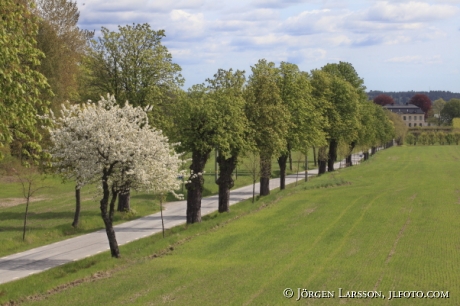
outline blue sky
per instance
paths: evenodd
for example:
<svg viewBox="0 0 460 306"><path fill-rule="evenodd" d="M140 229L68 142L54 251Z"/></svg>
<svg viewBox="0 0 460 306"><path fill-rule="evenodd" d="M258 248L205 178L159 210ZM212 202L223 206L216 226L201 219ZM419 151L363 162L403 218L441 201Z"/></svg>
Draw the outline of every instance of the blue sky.
<svg viewBox="0 0 460 306"><path fill-rule="evenodd" d="M173 56L173 61L182 66L182 74L186 80L185 87L202 82L213 75L219 68L246 70L246 75L250 75L250 67L263 58L279 64L282 60L297 64L301 70L307 71L340 61L350 62L364 80L368 90L400 91L413 90L418 91L441 90L460 92L460 0L405 1L401 0L382 1L358 0L353 1L341 0L245 0L220 1L202 0L120 0L114 1L92 0L80 0L78 4L80 11L80 28L98 31L103 26L116 31L118 25L137 23L149 23L154 30L164 29L167 33L163 43Z"/></svg>

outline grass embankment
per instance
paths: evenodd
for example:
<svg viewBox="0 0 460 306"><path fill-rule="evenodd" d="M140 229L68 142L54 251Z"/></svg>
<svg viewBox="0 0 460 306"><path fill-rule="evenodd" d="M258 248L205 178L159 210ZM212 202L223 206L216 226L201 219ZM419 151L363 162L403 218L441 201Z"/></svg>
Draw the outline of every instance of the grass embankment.
<svg viewBox="0 0 460 306"><path fill-rule="evenodd" d="M183 305L247 304L270 305L296 303L298 289L335 291L335 297L331 299L302 299L301 303L320 305L343 304L358 305L456 305L460 304L459 210L460 152L457 147L436 146L432 147L400 147L380 152L363 165L326 175L282 192L275 192L252 205L247 201L234 206L229 214L211 214L205 222L188 227L181 226L169 231L166 240L157 235L121 247L122 258L118 260L110 259L108 252L11 283L0 286L0 301L33 299L29 303L41 305L152 305L168 303ZM449 291L449 299L388 299L390 290L401 291ZM339 288L343 288L343 295L349 290L360 291L381 291L385 298L367 299L338 298ZM284 288L293 288L295 295L292 299L283 298ZM314 188L328 186L335 188Z"/></svg>
<svg viewBox="0 0 460 306"><path fill-rule="evenodd" d="M101 196L101 190L94 185L90 186L84 186L81 190L81 214L78 229L71 226L73 220L75 207L75 187L73 182L62 183L59 177L48 176L43 181L39 179L34 182L34 186L43 186L48 187L37 192L30 204L25 241L22 240L23 222L25 207L25 200L22 196L22 188L15 176L11 175L0 176L0 257L8 255L94 231L104 228L103 222L100 216L99 203ZM129 213L116 213L114 219L116 224L154 213L159 211L159 203L155 195L143 192L131 192L131 207L133 211ZM215 183L215 175L214 154L211 155L205 169L205 176L204 197L218 193L218 187ZM238 167L238 176L235 175L235 188L250 185L253 180L243 165L244 159ZM293 170L298 169L303 170L303 158L300 153L293 153L294 162ZM276 178L279 174L276 163L273 159L273 174ZM167 201L177 200L169 194ZM183 193L186 189L179 189L177 193ZM12 158L3 162L12 162ZM309 166L313 168L313 160ZM300 161L299 166L296 161Z"/></svg>

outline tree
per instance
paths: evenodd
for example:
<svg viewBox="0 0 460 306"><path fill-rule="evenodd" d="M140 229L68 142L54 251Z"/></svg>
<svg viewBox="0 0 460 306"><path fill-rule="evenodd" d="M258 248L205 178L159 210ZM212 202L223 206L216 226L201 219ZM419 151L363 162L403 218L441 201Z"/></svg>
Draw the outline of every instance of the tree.
<svg viewBox="0 0 460 306"><path fill-rule="evenodd" d="M61 117L57 118L52 114L50 118L55 128L50 129L51 139L54 144L52 154L58 167L69 165L68 173L74 172L74 176L86 182L99 178L102 184L103 197L100 201L101 215L105 225L111 251L112 257L119 257L119 251L113 227L114 204L119 193L125 190L127 184L134 189L144 189L156 192L167 190L173 193L180 185L176 177L180 174L179 169L182 162L162 132L151 128L147 116L147 108L134 107L126 103L124 107L119 107L112 95L106 99L102 98L97 104L88 102L80 106L74 105L67 108L63 105Z"/></svg>
<svg viewBox="0 0 460 306"><path fill-rule="evenodd" d="M348 155L346 159L347 166L352 166L352 152L357 145L360 149L364 152L364 158L367 159L368 157L368 152L369 148L375 145L377 141L378 129L378 125L376 114L377 110L382 108L378 105L367 101L360 104L359 113L360 127L358 130L357 138L349 144L349 150Z"/></svg>
<svg viewBox="0 0 460 306"><path fill-rule="evenodd" d="M191 152L192 158L190 168L190 176L186 184L187 194L187 223L192 223L201 222L201 203L204 181L203 175L205 166L211 152L214 148L215 140L219 126L219 120L217 107L217 103L208 92L204 84L198 84L193 86L185 93L178 96L177 102L174 106L174 132L171 134L174 141L180 142L178 149L182 152Z"/></svg>
<svg viewBox="0 0 460 306"><path fill-rule="evenodd" d="M417 94L413 96L409 102L409 104L412 104L417 106L422 109L422 110L425 114L425 118L426 117L428 112L431 108L432 103L428 96L424 94Z"/></svg>
<svg viewBox="0 0 460 306"><path fill-rule="evenodd" d="M299 150L306 154L308 147L324 144L325 135L322 128L325 123L321 109L314 101L311 93L312 89L308 78L308 74L301 72L295 64L282 62L278 70L277 84L280 92L280 96L283 104L289 112L291 118L288 123L288 130L285 135L287 146L281 151L281 155L278 158L278 163L280 167L280 189L285 189L286 165L288 157L292 150Z"/></svg>
<svg viewBox="0 0 460 306"><path fill-rule="evenodd" d="M50 89L46 79L38 70L43 54L37 47L35 38L38 30L38 18L32 14L25 3L12 0L2 0L0 4L0 12L2 17L0 21L0 39L1 43L0 56L0 146L9 144L14 140L18 142L20 146L19 151L23 160L37 160L41 157L42 149L40 145L41 136L39 130L37 114L47 114L49 102L41 98L42 93L50 93ZM0 152L0 159L3 157Z"/></svg>
<svg viewBox="0 0 460 306"><path fill-rule="evenodd" d="M246 115L249 121L252 136L260 156L261 167L260 172L260 195L262 196L270 194L269 181L271 174L271 160L273 155L277 155L286 148L286 141L285 137L288 129L288 123L290 119L290 115L286 107L282 102L279 89L277 85L278 72L273 62L267 62L264 58L251 67L252 75L249 77L247 89L245 93L247 103L246 110Z"/></svg>
<svg viewBox="0 0 460 306"><path fill-rule="evenodd" d="M180 73L181 69L179 65L172 62L172 57L168 50L161 42L165 35L165 30L156 31L151 29L149 23L122 26L118 26L118 31L110 31L102 26L100 37L90 42L90 50L84 62L88 74L83 82L91 91L97 95L109 93L113 93L118 102L130 101L131 105L144 107L151 104L153 109L150 115L155 127L163 129L170 127L171 121L169 117L171 111L170 107L174 97L184 81Z"/></svg>
<svg viewBox="0 0 460 306"><path fill-rule="evenodd" d="M376 146L382 146L384 145L395 137L395 128L392 122L387 115L388 111L380 107L375 107L375 125L377 133L376 136L376 140L373 145Z"/></svg>
<svg viewBox="0 0 460 306"><path fill-rule="evenodd" d="M49 188L38 182L42 179L38 173L37 169L31 168L27 169L27 173L20 173L13 168L13 170L18 179L21 184L23 197L26 199L26 207L24 215L23 230L23 242L25 238L29 206L31 199L37 191L42 190L40 189Z"/></svg>
<svg viewBox="0 0 460 306"><path fill-rule="evenodd" d="M446 104L446 101L441 98L442 99L438 99L433 102L432 108L434 112L434 114L440 116L442 110Z"/></svg>
<svg viewBox="0 0 460 306"><path fill-rule="evenodd" d="M167 134L172 125L172 104L184 80L180 73L181 69L179 65L172 62L172 57L168 50L161 42L165 35L165 30L151 30L149 23L122 26L118 26L118 31L110 31L102 26L100 38L90 41L90 51L83 62L85 67L82 69L88 74L82 79L83 86L90 88L89 92L97 96L109 92L115 94L115 99L121 103L128 100L132 105L144 107L150 104L153 108L149 114L152 124ZM130 190L125 190L120 193L118 208L119 212L129 210Z"/></svg>
<svg viewBox="0 0 460 306"><path fill-rule="evenodd" d="M451 126L453 118L459 118L460 116L460 99L457 99L453 98L446 103L440 114L441 116L440 118L442 122Z"/></svg>
<svg viewBox="0 0 460 306"><path fill-rule="evenodd" d="M349 124L349 128L348 132L336 126L334 137L329 140L328 172L334 171L334 164L337 158L337 148L339 141L344 141L350 143L350 153L355 145L355 141L359 127L359 103L365 103L367 100L367 95L365 91L364 81L358 74L352 65L346 62L339 62L339 64L328 64L321 68L323 71L348 83L348 89L333 86L332 94L333 94L331 101L338 111L340 116L344 123ZM354 89L354 93L350 91L352 87ZM346 95L348 91L349 96ZM335 83L338 85L341 83Z"/></svg>
<svg viewBox="0 0 460 306"><path fill-rule="evenodd" d="M63 101L78 101L78 75L80 71L79 65L86 49L87 45L87 40L93 36L94 32L79 29L77 25L79 18L79 11L76 3L68 0L36 0L37 6L34 11L40 18L39 28L37 38L37 47L46 55L38 69L47 79L52 89L54 95L45 97L52 102L51 106L55 111Z"/></svg>
<svg viewBox="0 0 460 306"><path fill-rule="evenodd" d="M404 144L404 140L406 136L408 131L408 127L399 115L394 113L390 111L386 111L386 114L393 124L395 131L395 140L398 145L402 145Z"/></svg>
<svg viewBox="0 0 460 306"><path fill-rule="evenodd" d="M219 165L219 176L216 183L219 185L219 201L218 208L219 212L229 212L229 206L230 190L234 185L232 174L238 162L238 159L242 152L250 148L251 144L248 135L248 129L249 125L244 110L246 102L243 96L243 87L245 83L244 71L237 71L233 73L232 69L228 70L219 69L212 80L207 78L209 94L216 104L216 114L218 123L214 138L214 146L218 151L217 162Z"/></svg>
<svg viewBox="0 0 460 306"><path fill-rule="evenodd" d="M326 172L326 163L327 161L328 171L334 171L333 165L337 158L337 147L340 141L350 143L358 137L357 133L359 126L359 103L360 97L364 97L351 83L347 81L337 72L329 73L325 70L332 71L336 68L327 65L327 69L317 70L312 71L312 84L314 88L313 93L314 97L322 102L322 107L324 111L324 115L327 119L328 125L324 125L324 131L327 135L327 139L329 150L326 156L327 148L322 148L318 151L319 167L319 174Z"/></svg>
<svg viewBox="0 0 460 306"><path fill-rule="evenodd" d="M373 99L373 101L374 103L382 106L387 105L394 105L395 102L393 98L390 96L383 94L381 94L379 95Z"/></svg>
<svg viewBox="0 0 460 306"><path fill-rule="evenodd" d="M258 152L252 152L248 153L245 160L244 161L243 165L248 171L252 179L253 186L252 197L252 203L254 203L255 199L255 187L257 179L260 175L260 158Z"/></svg>

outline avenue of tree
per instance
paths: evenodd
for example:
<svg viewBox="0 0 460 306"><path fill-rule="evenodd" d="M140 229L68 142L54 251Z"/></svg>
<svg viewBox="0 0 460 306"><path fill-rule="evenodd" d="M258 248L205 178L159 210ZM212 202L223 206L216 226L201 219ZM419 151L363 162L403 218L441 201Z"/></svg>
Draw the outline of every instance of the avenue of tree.
<svg viewBox="0 0 460 306"><path fill-rule="evenodd" d="M232 174L243 156L260 156L260 195L269 195L269 180L272 174L271 162L275 157L280 167L281 190L285 188L286 166L292 151L307 153L312 147L317 157L320 174L333 171L340 147L346 147L347 164L351 166L351 153L357 150L365 153L394 139L403 139L407 129L401 119L367 98L364 82L349 62L332 63L310 72L301 71L297 65L287 62L275 63L262 59L253 65L247 77L245 71L219 69L214 76L184 91L181 69L161 41L165 36L164 30L153 31L147 23L119 26L117 32L102 28L100 37L93 39L93 33L80 30L77 26L79 15L75 2L67 0L3 0L0 5L3 17L0 21L0 79L0 146L4 147L0 153L13 155L30 164L49 165L64 177L75 181L77 202L74 226L78 226L79 190L86 184L99 182L102 188L100 206L113 257L119 256L112 220L117 199L119 210L129 210L129 194L131 189L145 189L161 194L177 191L181 160L176 152L191 154L191 163L186 183L187 223L201 222L201 202L204 180L203 171L212 151L217 150L219 197L218 212L229 212L229 193L234 184Z"/></svg>

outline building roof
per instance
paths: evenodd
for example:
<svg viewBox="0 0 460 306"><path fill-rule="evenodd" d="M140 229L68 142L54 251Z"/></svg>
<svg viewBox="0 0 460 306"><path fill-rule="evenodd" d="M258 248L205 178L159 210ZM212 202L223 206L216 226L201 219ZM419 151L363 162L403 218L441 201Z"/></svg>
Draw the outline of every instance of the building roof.
<svg viewBox="0 0 460 306"><path fill-rule="evenodd" d="M383 107L393 112L394 113L420 114L424 114L424 112L418 107L414 105L410 104L406 105L386 105Z"/></svg>

